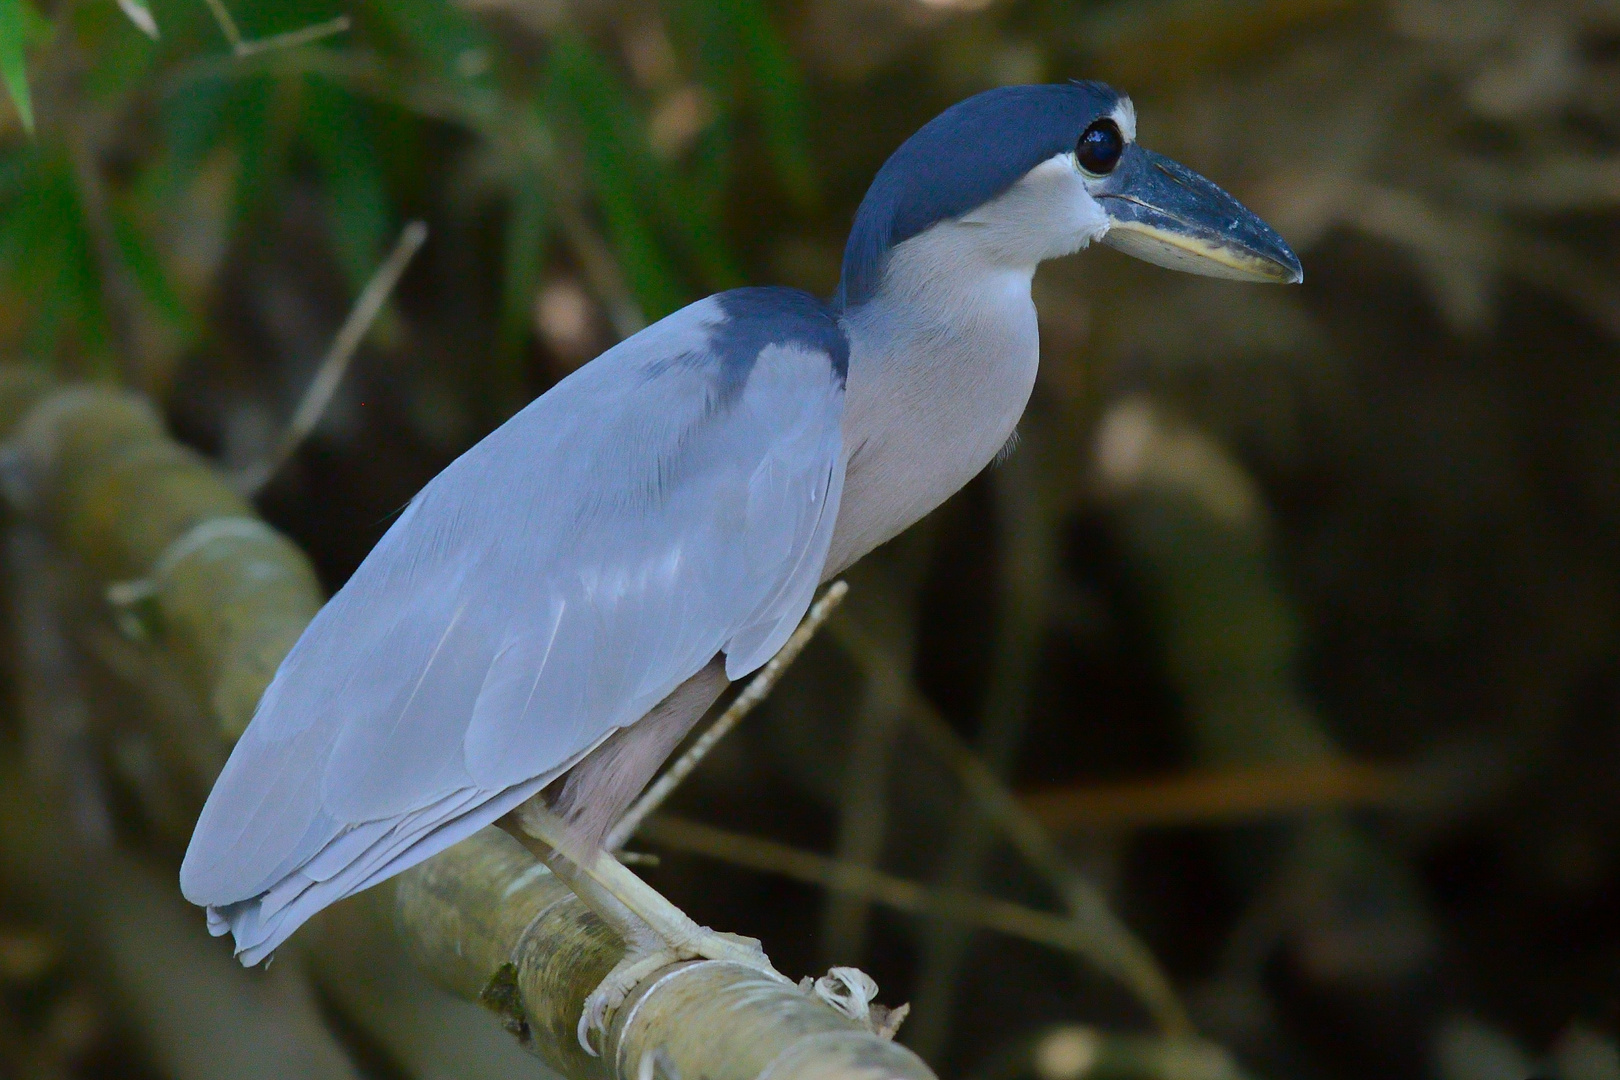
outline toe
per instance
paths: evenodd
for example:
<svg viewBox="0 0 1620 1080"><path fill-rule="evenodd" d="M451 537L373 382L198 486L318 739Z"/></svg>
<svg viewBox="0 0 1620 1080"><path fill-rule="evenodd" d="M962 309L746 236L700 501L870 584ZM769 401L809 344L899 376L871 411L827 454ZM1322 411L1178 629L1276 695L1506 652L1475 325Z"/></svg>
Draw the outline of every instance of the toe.
<svg viewBox="0 0 1620 1080"><path fill-rule="evenodd" d="M576 1031L578 1041L587 1054L596 1057L600 1052L593 1043L592 1034L597 1032L605 1039L607 1026L607 1017L625 999L623 994L604 993L602 987L587 997Z"/></svg>
<svg viewBox="0 0 1620 1080"><path fill-rule="evenodd" d="M650 951L633 951L625 956L586 999L576 1033L581 1046L592 1056L598 1056L599 1052L592 1044L590 1034L597 1031L605 1040L610 1017L643 979L655 971L685 957L666 949Z"/></svg>
<svg viewBox="0 0 1620 1080"><path fill-rule="evenodd" d="M697 955L707 959L733 963L750 968L781 982L790 982L776 970L763 950L758 940L731 934L706 930L702 937L694 943L692 951Z"/></svg>
<svg viewBox="0 0 1620 1080"><path fill-rule="evenodd" d="M712 935L726 940L763 955L762 941L757 938L721 931L707 931Z"/></svg>

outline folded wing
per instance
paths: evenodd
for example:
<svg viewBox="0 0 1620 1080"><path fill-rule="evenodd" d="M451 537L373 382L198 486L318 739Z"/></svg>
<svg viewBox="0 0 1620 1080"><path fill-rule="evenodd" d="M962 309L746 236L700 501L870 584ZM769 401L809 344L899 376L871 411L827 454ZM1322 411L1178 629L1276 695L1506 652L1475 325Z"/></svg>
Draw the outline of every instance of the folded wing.
<svg viewBox="0 0 1620 1080"><path fill-rule="evenodd" d="M421 492L288 654L206 803L181 870L184 895L209 909L211 929L234 932L244 963L260 961L316 910L412 865L494 820L558 776L616 729L633 722L721 651L734 679L769 659L800 619L821 576L843 484L841 425L847 346L831 312L806 293L751 288L722 294L679 311L576 371L452 464Z"/></svg>

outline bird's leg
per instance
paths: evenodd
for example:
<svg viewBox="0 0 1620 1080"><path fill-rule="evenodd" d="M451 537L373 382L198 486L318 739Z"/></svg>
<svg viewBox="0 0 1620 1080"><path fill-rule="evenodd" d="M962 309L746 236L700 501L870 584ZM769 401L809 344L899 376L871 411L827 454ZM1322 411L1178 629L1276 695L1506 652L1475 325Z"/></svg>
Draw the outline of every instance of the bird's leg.
<svg viewBox="0 0 1620 1080"><path fill-rule="evenodd" d="M789 983L773 968L757 939L719 932L701 926L618 861L612 854L599 848L587 853L576 850L565 823L535 798L515 809L502 826L540 858L589 908L625 939L626 955L588 998L577 1030L582 1047L594 1054L589 1038L590 1030L605 1030L608 1017L643 978L659 968L683 960L702 958L737 963Z"/></svg>

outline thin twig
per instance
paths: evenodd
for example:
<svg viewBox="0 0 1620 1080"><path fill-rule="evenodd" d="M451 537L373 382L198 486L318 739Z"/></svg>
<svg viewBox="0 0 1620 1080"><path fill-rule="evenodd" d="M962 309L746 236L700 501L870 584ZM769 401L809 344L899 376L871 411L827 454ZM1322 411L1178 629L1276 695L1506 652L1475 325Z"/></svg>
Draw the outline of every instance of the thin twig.
<svg viewBox="0 0 1620 1080"><path fill-rule="evenodd" d="M848 585L841 580L834 582L812 606L799 626L779 650L721 715L693 744L637 801L606 837L605 848L616 851L635 834L650 813L657 809L727 733L761 702L848 593Z"/></svg>
<svg viewBox="0 0 1620 1080"><path fill-rule="evenodd" d="M1103 893L1071 863L1050 834L951 727L920 695L914 695L908 713L911 730L954 771L982 812L1029 865L1048 879L1070 910L1073 921L1086 927L1091 946L1087 958L1130 988L1166 1035L1188 1034L1193 1026L1169 979L1150 950L1113 911Z"/></svg>
<svg viewBox="0 0 1620 1080"><path fill-rule="evenodd" d="M346 14L320 23L258 39L241 42L233 45L233 52L239 59L269 51L294 48L349 30L352 22Z"/></svg>
<svg viewBox="0 0 1620 1080"><path fill-rule="evenodd" d="M846 777L839 803L839 826L835 846L836 859L841 863L870 869L878 866L888 834L888 809L891 753L904 720L904 686L899 678L866 678L862 700L856 716L856 732L847 758ZM870 907L864 896L837 892L829 897L822 920L822 953L829 963L857 964L865 951ZM909 641L900 645L900 651L910 655Z"/></svg>
<svg viewBox="0 0 1620 1080"><path fill-rule="evenodd" d="M658 845L849 894L905 912L994 931L1070 953L1088 956L1093 944L1072 919L980 894L939 890L868 867L848 863L762 838L741 834L663 814L645 824L645 839Z"/></svg>
<svg viewBox="0 0 1620 1080"><path fill-rule="evenodd" d="M1048 583L1053 575L1052 533L1039 488L1039 440L1029 439L993 476L996 501L1000 610L991 656L990 677L975 747L977 760L998 778L1007 774L1015 763L1028 726L1029 700L1046 622ZM972 940L966 927L937 923L925 933L918 983L917 1016L907 1040L926 1059L937 1058L954 1026L951 1015L960 982L957 975ZM937 874L937 886L944 891L974 892L995 837L995 827L979 802L970 800L957 812Z"/></svg>
<svg viewBox="0 0 1620 1080"><path fill-rule="evenodd" d="M580 262L581 269L602 302L615 333L621 338L627 338L646 326L646 318L625 281L621 270L610 249L578 204L564 200L558 207L558 219L564 235Z"/></svg>
<svg viewBox="0 0 1620 1080"><path fill-rule="evenodd" d="M412 221L406 225L390 254L365 287L338 333L276 446L260 461L242 470L235 478L235 485L245 496L255 494L281 468L318 424L343 377L355 351L384 305L415 254L426 240L428 230L424 222Z"/></svg>
<svg viewBox="0 0 1620 1080"><path fill-rule="evenodd" d="M956 775L966 791L1019 855L1046 879L1071 912L1072 921L1084 928L1091 945L1083 953L1090 962L1128 987L1165 1033L1179 1034L1192 1030L1186 1010L1153 954L1114 913L1096 886L1075 867L1043 826L982 761L910 682L906 684L906 717L910 730ZM883 642L866 634L848 618L833 623L833 631L847 654L871 676L885 669L892 672L895 665Z"/></svg>
<svg viewBox="0 0 1620 1080"><path fill-rule="evenodd" d="M230 45L233 55L239 59L279 49L294 48L350 29L351 21L347 15L341 15L327 21L259 39L245 39L223 0L205 0L218 26Z"/></svg>

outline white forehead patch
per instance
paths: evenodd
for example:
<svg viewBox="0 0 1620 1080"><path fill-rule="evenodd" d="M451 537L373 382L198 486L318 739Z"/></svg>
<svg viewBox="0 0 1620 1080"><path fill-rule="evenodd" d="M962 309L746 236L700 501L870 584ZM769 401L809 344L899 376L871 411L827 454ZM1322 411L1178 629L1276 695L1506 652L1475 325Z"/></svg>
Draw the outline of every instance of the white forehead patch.
<svg viewBox="0 0 1620 1080"><path fill-rule="evenodd" d="M1129 97L1122 96L1111 114L1111 118L1115 121L1127 143L1134 142L1136 137L1136 115L1133 103Z"/></svg>

